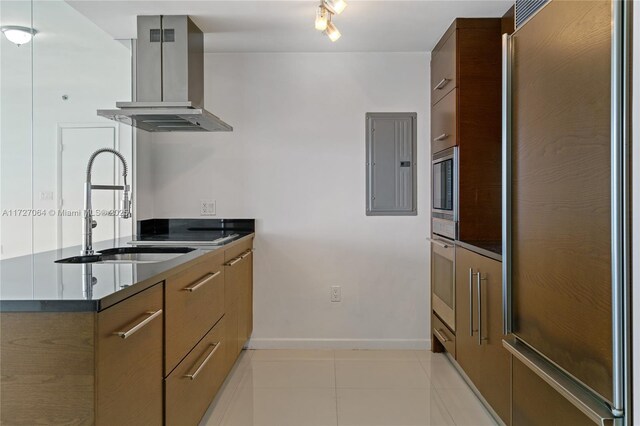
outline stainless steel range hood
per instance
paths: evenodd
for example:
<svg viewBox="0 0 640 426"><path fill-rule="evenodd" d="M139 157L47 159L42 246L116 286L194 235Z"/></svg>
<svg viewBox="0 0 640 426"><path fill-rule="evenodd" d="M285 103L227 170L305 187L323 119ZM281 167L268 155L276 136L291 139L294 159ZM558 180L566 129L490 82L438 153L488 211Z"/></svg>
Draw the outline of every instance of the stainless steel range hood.
<svg viewBox="0 0 640 426"><path fill-rule="evenodd" d="M188 16L137 16L137 39L135 59L135 90L136 98L134 102L116 102L117 109L97 110L98 115L152 132L191 131L233 131L232 127L213 114L204 109L204 64L203 33Z"/></svg>

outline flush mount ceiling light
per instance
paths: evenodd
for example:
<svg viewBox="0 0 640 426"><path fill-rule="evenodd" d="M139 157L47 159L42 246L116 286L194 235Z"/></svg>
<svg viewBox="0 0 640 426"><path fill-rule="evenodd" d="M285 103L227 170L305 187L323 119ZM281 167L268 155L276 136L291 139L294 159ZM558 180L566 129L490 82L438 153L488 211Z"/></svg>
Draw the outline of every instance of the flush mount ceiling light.
<svg viewBox="0 0 640 426"><path fill-rule="evenodd" d="M29 27L19 26L1 26L0 30L4 35L7 39L18 46L30 42L33 37L38 31L34 29Z"/></svg>
<svg viewBox="0 0 640 426"><path fill-rule="evenodd" d="M324 32L333 43L340 38L341 34L335 25L332 21L333 15L340 14L347 7L347 3L343 0L322 0L322 1L316 12L315 26L316 30Z"/></svg>

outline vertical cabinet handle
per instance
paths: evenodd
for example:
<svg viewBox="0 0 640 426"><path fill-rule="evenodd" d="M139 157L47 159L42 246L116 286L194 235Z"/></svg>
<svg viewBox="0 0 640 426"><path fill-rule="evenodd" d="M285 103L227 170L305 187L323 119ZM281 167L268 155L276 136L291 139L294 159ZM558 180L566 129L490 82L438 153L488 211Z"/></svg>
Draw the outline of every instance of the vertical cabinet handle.
<svg viewBox="0 0 640 426"><path fill-rule="evenodd" d="M511 68L512 46L509 34L503 34L502 39L502 207L502 253L503 257L502 266L502 297L503 335L512 333L511 269L511 129L511 111L512 107L511 98Z"/></svg>
<svg viewBox="0 0 640 426"><path fill-rule="evenodd" d="M194 380L200 373L205 366L210 360L218 349L219 349L220 343L221 342L217 342L217 343L210 345L211 349L211 351L207 355L200 365L191 373L184 375L184 378L189 378L190 380Z"/></svg>
<svg viewBox="0 0 640 426"><path fill-rule="evenodd" d="M137 332L149 323L162 314L162 309L154 312L146 312L147 317L135 325L127 331L119 331L112 333L124 339L129 337Z"/></svg>
<svg viewBox="0 0 640 426"><path fill-rule="evenodd" d="M473 324L473 279L474 275L473 268L469 268L469 305L470 333L470 337L473 337L473 331L474 333Z"/></svg>
<svg viewBox="0 0 640 426"><path fill-rule="evenodd" d="M482 293L481 282L487 278L482 278L480 270L476 273L477 283L477 289L478 311L478 345L482 345L482 341L487 339L482 337Z"/></svg>

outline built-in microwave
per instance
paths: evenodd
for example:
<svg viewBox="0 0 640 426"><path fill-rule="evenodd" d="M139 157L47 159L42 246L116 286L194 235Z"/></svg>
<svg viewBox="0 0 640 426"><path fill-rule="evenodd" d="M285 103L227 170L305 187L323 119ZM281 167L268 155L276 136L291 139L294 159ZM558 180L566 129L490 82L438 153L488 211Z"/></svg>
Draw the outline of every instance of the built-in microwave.
<svg viewBox="0 0 640 426"><path fill-rule="evenodd" d="M457 148L453 147L434 154L432 158L432 232L449 238L455 240L457 237L457 199L458 195L457 184Z"/></svg>

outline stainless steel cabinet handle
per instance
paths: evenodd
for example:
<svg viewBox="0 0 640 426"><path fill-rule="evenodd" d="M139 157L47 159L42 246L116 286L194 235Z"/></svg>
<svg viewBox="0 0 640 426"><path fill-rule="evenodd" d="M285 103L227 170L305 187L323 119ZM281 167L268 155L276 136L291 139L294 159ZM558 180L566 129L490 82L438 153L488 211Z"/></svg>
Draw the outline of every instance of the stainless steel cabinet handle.
<svg viewBox="0 0 640 426"><path fill-rule="evenodd" d="M450 340L445 336L443 334L440 329L435 329L433 330L437 337L444 343Z"/></svg>
<svg viewBox="0 0 640 426"><path fill-rule="evenodd" d="M162 310L146 312L147 317L143 320L138 323L128 330L126 331L119 331L112 333L124 339L129 337L141 329L156 318L162 314Z"/></svg>
<svg viewBox="0 0 640 426"><path fill-rule="evenodd" d="M442 241L430 238L427 238L428 241L441 247L446 249L452 247Z"/></svg>
<svg viewBox="0 0 640 426"><path fill-rule="evenodd" d="M183 288L183 291L193 292L214 279L216 277L221 274L221 271L217 271L217 272L209 274L208 275L207 277L188 287Z"/></svg>
<svg viewBox="0 0 640 426"><path fill-rule="evenodd" d="M225 264L225 266L232 266L236 264L242 260L242 258L241 257L237 257Z"/></svg>
<svg viewBox="0 0 640 426"><path fill-rule="evenodd" d="M447 85L450 80L451 79L443 78L434 88L433 90L440 90L445 86Z"/></svg>
<svg viewBox="0 0 640 426"><path fill-rule="evenodd" d="M470 337L473 337L474 330L473 327L473 279L474 275L473 268L469 268L469 282L468 280L469 288L469 313L470 325L469 323L470 329Z"/></svg>
<svg viewBox="0 0 640 426"><path fill-rule="evenodd" d="M250 250L247 250L244 254L240 256L241 259L245 259L247 257L251 254L253 250L252 249L248 249Z"/></svg>
<svg viewBox="0 0 640 426"><path fill-rule="evenodd" d="M436 142L444 140L448 138L450 136L447 134L443 134L433 139L434 142Z"/></svg>
<svg viewBox="0 0 640 426"><path fill-rule="evenodd" d="M194 373L189 373L183 376L184 377L193 380L197 377L205 366L213 356L218 349L219 349L220 343L221 342L218 342L209 346L212 348L212 349L202 362L193 372Z"/></svg>
<svg viewBox="0 0 640 426"><path fill-rule="evenodd" d="M484 278L481 277L481 273L479 270L476 274L477 282L477 288L478 310L478 345L482 345L482 341L487 339L482 337L482 294L481 281L486 280L486 277Z"/></svg>
<svg viewBox="0 0 640 426"><path fill-rule="evenodd" d="M511 279L511 128L511 64L512 50L510 36L503 33L502 40L502 207L502 252L503 256L502 269L502 300L503 334L506 335L512 332Z"/></svg>

